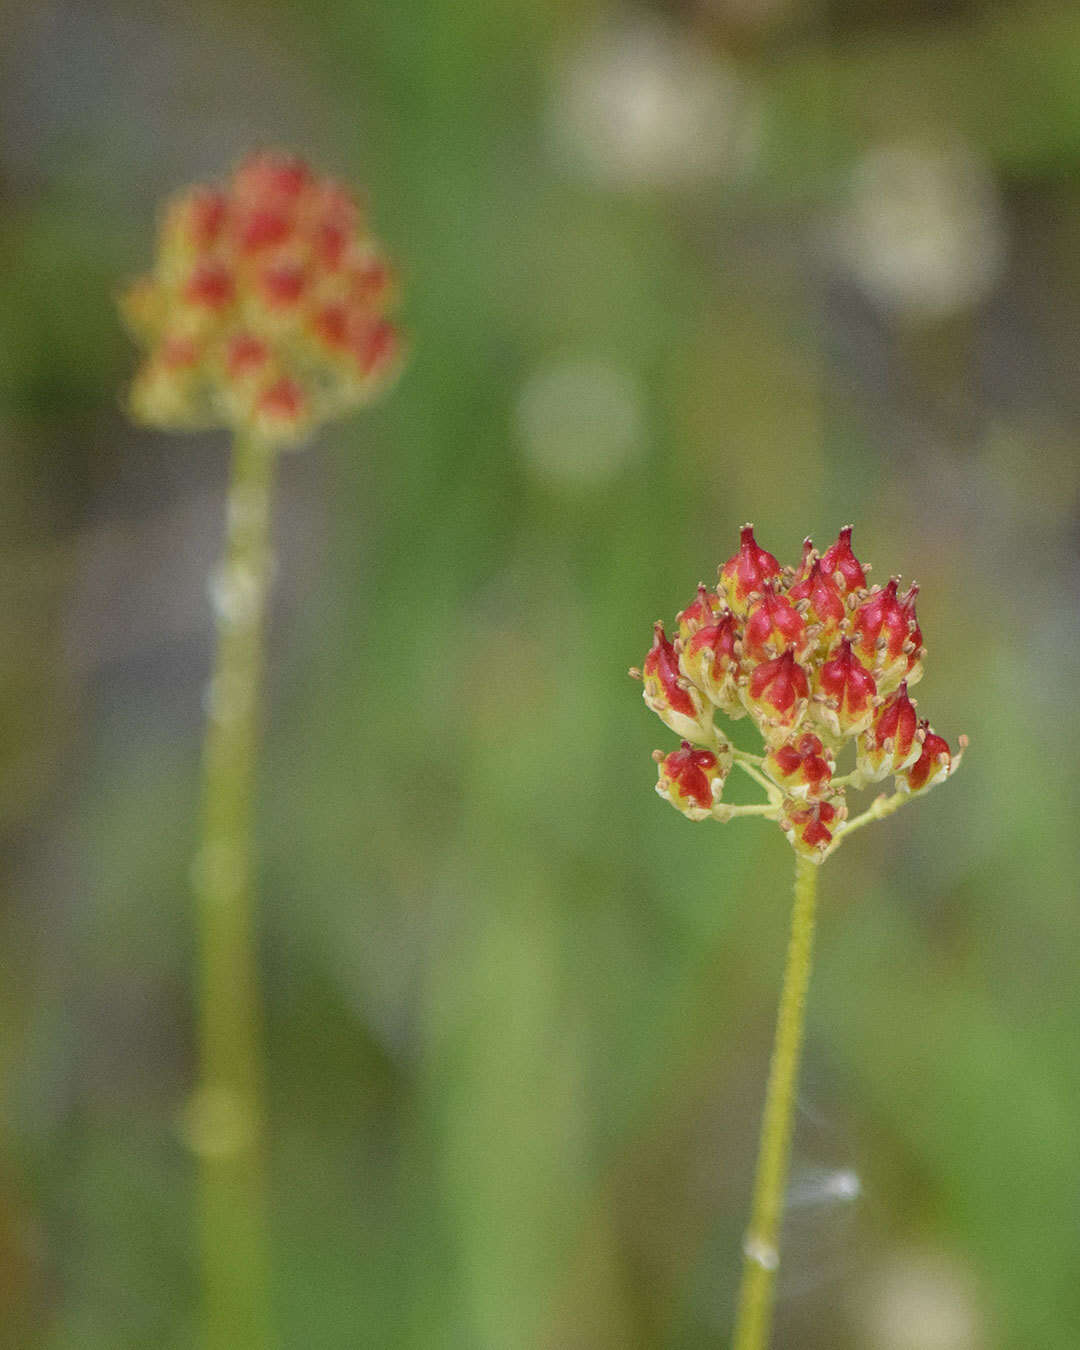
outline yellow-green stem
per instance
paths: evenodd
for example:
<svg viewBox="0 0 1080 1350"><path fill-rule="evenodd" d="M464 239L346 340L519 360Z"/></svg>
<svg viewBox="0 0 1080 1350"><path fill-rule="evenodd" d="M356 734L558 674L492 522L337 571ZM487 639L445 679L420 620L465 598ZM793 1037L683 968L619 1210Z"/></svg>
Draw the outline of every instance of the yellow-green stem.
<svg viewBox="0 0 1080 1350"><path fill-rule="evenodd" d="M264 611L270 571L269 522L274 453L257 438L238 434L233 451L224 560L213 586L217 623L217 654L208 699L204 754L203 836L194 869L200 961L199 1015L200 1081L189 1111L189 1139L198 1159L201 1257L205 1305L205 1350L265 1350L270 1336L267 1307L266 1208L264 1189L261 1024L253 895L251 827Z"/></svg>
<svg viewBox="0 0 1080 1350"><path fill-rule="evenodd" d="M802 857L797 858L792 922L761 1130L750 1221L744 1247L745 1256L732 1350L766 1350L770 1333L779 1256L780 1230L787 1179L800 1054L804 1031L806 995L811 971L815 917L818 865Z"/></svg>

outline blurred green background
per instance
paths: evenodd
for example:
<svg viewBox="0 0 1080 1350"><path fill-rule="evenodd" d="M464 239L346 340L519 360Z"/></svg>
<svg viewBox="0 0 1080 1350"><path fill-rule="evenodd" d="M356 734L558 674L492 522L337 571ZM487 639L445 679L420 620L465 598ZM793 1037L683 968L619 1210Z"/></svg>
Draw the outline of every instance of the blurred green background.
<svg viewBox="0 0 1080 1350"><path fill-rule="evenodd" d="M206 580L220 546L226 441L132 429L119 400L136 361L115 317L114 293L151 258L155 203L178 185L220 174L252 144L286 145L368 189L376 230L402 264L414 359L390 398L281 464L275 529L279 545L260 792L261 946L268 1020L276 1311L282 1346L332 1350L689 1350L726 1344L788 917L792 853L774 827L690 825L653 796L652 747L675 745L624 672L734 546L744 519L785 559L854 519L860 556L917 580L928 657L920 708L950 740L966 730L973 748L953 784L855 839L826 868L775 1345L805 1350L1074 1350L1080 1343L1080 865L1077 828L1080 545L1080 14L1068 3L708 0L603 7L574 0L137 4L132 0L7 0L0 18L0 824L0 1345L18 1350L187 1350L198 1325L190 1162L178 1124L193 1075L189 861L194 847L202 696L212 649Z"/></svg>

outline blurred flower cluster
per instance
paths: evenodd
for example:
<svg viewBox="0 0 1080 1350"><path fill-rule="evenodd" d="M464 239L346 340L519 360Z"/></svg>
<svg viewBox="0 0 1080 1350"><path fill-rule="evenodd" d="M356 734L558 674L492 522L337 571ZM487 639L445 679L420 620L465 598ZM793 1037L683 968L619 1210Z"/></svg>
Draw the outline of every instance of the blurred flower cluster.
<svg viewBox="0 0 1080 1350"><path fill-rule="evenodd" d="M646 703L684 740L679 751L654 753L660 770L657 791L691 819L726 819L751 813L777 820L797 852L820 862L856 826L884 815L948 777L961 760L918 714L908 690L922 675L923 642L915 611L916 585L901 593L897 576L883 586L869 586L866 568L852 552L850 527L821 555L807 538L798 567L784 567L756 542L752 526L746 525L738 551L720 568L717 589L699 586L696 598L677 616L674 641L659 622L641 672ZM713 721L717 710L733 720L749 714L763 737L765 754L757 756L732 747ZM768 799L760 805L733 806L721 801L725 781L736 764L765 789ZM879 798L859 817L849 820L845 793L892 775L895 795ZM838 775L837 759L849 744L855 747L854 767Z"/></svg>
<svg viewBox="0 0 1080 1350"><path fill-rule="evenodd" d="M162 215L154 271L131 286L122 303L126 321L148 354L129 391L131 408L138 421L171 428L223 426L249 431L277 444L296 442L321 423L369 400L398 366L401 345L398 331L386 316L395 291L391 270L367 230L362 212L349 192L335 180L317 177L303 161L279 152L259 152L242 161L225 187L196 185L172 198Z"/></svg>

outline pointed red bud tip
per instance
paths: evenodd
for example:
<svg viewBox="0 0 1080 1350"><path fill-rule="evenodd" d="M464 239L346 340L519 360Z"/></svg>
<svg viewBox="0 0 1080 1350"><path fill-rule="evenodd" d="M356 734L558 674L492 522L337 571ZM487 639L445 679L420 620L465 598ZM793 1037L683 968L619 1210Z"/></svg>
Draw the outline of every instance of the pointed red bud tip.
<svg viewBox="0 0 1080 1350"><path fill-rule="evenodd" d="M702 582L698 586L696 598L679 613L676 620L680 636L685 642L701 628L711 624L722 608L719 596L714 592L710 592Z"/></svg>
<svg viewBox="0 0 1080 1350"><path fill-rule="evenodd" d="M854 653L849 639L843 638L835 656L823 663L818 673L818 692L824 696L824 700L814 705L832 733L843 736L854 735L868 726L872 717L876 686L874 678Z"/></svg>
<svg viewBox="0 0 1080 1350"><path fill-rule="evenodd" d="M820 559L814 558L805 576L795 582L788 590L788 597L795 604L806 601L806 617L813 623L820 626L826 635L831 636L838 631L846 615L843 594L834 577L823 571Z"/></svg>
<svg viewBox="0 0 1080 1350"><path fill-rule="evenodd" d="M760 664L752 671L748 683L740 689L743 700L768 740L795 729L804 714L809 694L809 687L806 674L789 650L777 658Z"/></svg>
<svg viewBox="0 0 1080 1350"><path fill-rule="evenodd" d="M215 261L204 261L197 266L184 286L184 298L192 304L213 311L222 309L231 302L235 289L232 275L227 267Z"/></svg>
<svg viewBox="0 0 1080 1350"><path fill-rule="evenodd" d="M860 738L857 763L858 769L868 781L877 781L891 774L896 774L913 765L920 755L922 748L917 735L918 721L915 704L909 699L906 680L898 690L882 703L870 727Z"/></svg>
<svg viewBox="0 0 1080 1350"><path fill-rule="evenodd" d="M959 764L966 742L965 738L960 738L958 753L953 757L947 742L931 730L928 721L924 720L919 721L919 731L923 736L921 751L917 761L896 779L898 788L905 788L912 793L924 791L949 777Z"/></svg>
<svg viewBox="0 0 1080 1350"><path fill-rule="evenodd" d="M680 671L678 657L671 642L667 639L662 622L654 625L654 640L642 666L644 685L643 696L646 703L676 733L689 739L700 739L702 735L701 715L702 703L696 690L686 687Z"/></svg>
<svg viewBox="0 0 1080 1350"><path fill-rule="evenodd" d="M723 565L720 571L720 580L730 606L735 613L741 615L746 613L749 596L761 590L768 579L780 575L781 569L776 558L758 545L754 537L752 525L747 524L741 530L739 551Z"/></svg>
<svg viewBox="0 0 1080 1350"><path fill-rule="evenodd" d="M798 854L812 861L820 863L838 843L837 828L847 816L846 807L842 794L837 793L830 799L807 802L786 799L781 809L779 823Z"/></svg>
<svg viewBox="0 0 1080 1350"><path fill-rule="evenodd" d="M865 587L866 582L864 569L852 551L851 542L853 531L853 526L846 526L840 531L837 541L826 551L821 560L822 569L827 576L837 579L846 594Z"/></svg>
<svg viewBox="0 0 1080 1350"><path fill-rule="evenodd" d="M686 678L703 692L712 704L729 715L738 716L744 712L738 696L736 683L740 669L736 651L738 629L734 615L725 609L711 624L697 629L684 644L680 657L680 666Z"/></svg>
<svg viewBox="0 0 1080 1350"><path fill-rule="evenodd" d="M746 620L744 632L744 655L750 659L760 661L769 660L786 650L803 651L806 639L806 623L787 597L777 593L767 584L763 594L753 605Z"/></svg>
<svg viewBox="0 0 1080 1350"><path fill-rule="evenodd" d="M830 785L833 769L832 752L826 751L820 738L811 733L804 733L771 749L765 758L765 769L770 778L794 798L819 799Z"/></svg>
<svg viewBox="0 0 1080 1350"><path fill-rule="evenodd" d="M683 740L681 749L668 754L658 761L657 793L690 818L700 820L709 815L715 802L719 798L730 764L730 753L722 760L713 751L693 747L689 741Z"/></svg>

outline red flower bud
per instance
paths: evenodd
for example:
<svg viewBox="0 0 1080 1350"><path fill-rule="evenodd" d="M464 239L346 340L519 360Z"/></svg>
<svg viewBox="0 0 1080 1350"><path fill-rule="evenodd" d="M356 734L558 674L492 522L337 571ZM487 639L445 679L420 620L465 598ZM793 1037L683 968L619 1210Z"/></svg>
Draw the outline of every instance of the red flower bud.
<svg viewBox="0 0 1080 1350"><path fill-rule="evenodd" d="M703 701L698 691L690 686L681 673L677 655L672 644L666 637L662 623L656 622L653 644L644 661L642 671L644 685L643 696L646 703L677 734L691 741L699 741L705 738L705 728L703 718Z"/></svg>
<svg viewBox="0 0 1080 1350"><path fill-rule="evenodd" d="M229 378L234 381L244 379L262 370L269 358L269 348L265 342L250 334L241 332L232 335L226 345L226 369Z"/></svg>
<svg viewBox="0 0 1080 1350"><path fill-rule="evenodd" d="M287 309L297 304L305 288L306 278L303 268L292 262L278 262L264 269L260 274L259 283L262 294L268 307L272 309Z"/></svg>
<svg viewBox="0 0 1080 1350"><path fill-rule="evenodd" d="M765 769L770 778L793 798L819 799L828 788L832 777L834 762L831 750L826 750L818 737L811 733L803 733L769 750L765 760Z"/></svg>
<svg viewBox="0 0 1080 1350"><path fill-rule="evenodd" d="M922 658L924 653L923 636L916 617L915 602L919 588L913 583L905 594L900 598L908 625L908 638L904 648L907 658L907 670L906 677L909 685L916 683L923 675Z"/></svg>
<svg viewBox="0 0 1080 1350"><path fill-rule="evenodd" d="M908 668L909 617L897 595L898 578L892 578L884 589L875 587L867 598L853 613L851 623L854 650L873 671L880 691L886 692L902 679Z"/></svg>
<svg viewBox="0 0 1080 1350"><path fill-rule="evenodd" d="M877 781L891 774L899 773L913 764L921 754L921 745L917 735L918 721L915 705L908 696L906 681L882 703L871 725L859 738L857 768L867 781Z"/></svg>
<svg viewBox="0 0 1080 1350"><path fill-rule="evenodd" d="M255 404L255 423L262 435L270 441L295 439L298 428L303 424L310 414L310 402L305 391L299 382L286 375L275 380L260 393Z"/></svg>
<svg viewBox="0 0 1080 1350"><path fill-rule="evenodd" d="M788 597L804 615L810 627L816 651L823 653L830 648L846 616L843 593L834 578L823 571L820 560L815 558L811 563L806 575L791 586L788 591Z"/></svg>
<svg viewBox="0 0 1080 1350"><path fill-rule="evenodd" d="M753 715L766 739L771 741L784 738L799 725L806 710L809 694L809 687L806 674L789 649L779 657L757 665L751 673L748 682L740 686L741 697L749 712Z"/></svg>
<svg viewBox="0 0 1080 1350"><path fill-rule="evenodd" d="M820 864L838 842L836 830L846 817L847 812L842 792L829 798L810 802L800 802L790 798L785 800L781 808L779 823L798 854Z"/></svg>
<svg viewBox="0 0 1080 1350"><path fill-rule="evenodd" d="M716 615L721 612L722 606L718 593L710 592L702 582L699 584L696 598L679 613L676 620L680 637L685 641L700 629L713 623Z"/></svg>
<svg viewBox="0 0 1080 1350"><path fill-rule="evenodd" d="M192 304L211 310L220 310L230 303L234 295L234 284L232 275L225 265L217 261L209 260L199 264L189 278L184 288L184 298Z"/></svg>
<svg viewBox="0 0 1080 1350"><path fill-rule="evenodd" d="M373 305L383 302L393 289L393 276L386 262L377 256L371 256L353 269L350 276L350 297L356 302Z"/></svg>
<svg viewBox="0 0 1080 1350"><path fill-rule="evenodd" d="M856 734L868 726L873 716L876 685L873 677L854 654L850 640L844 637L834 656L822 664L818 672L813 707L815 716L833 735L845 738Z"/></svg>
<svg viewBox="0 0 1080 1350"><path fill-rule="evenodd" d="M365 321L355 325L350 337L350 348L360 375L365 379L378 373L394 359L399 350L396 328L384 319L379 318L369 322Z"/></svg>
<svg viewBox="0 0 1080 1350"><path fill-rule="evenodd" d="M750 596L762 590L766 581L780 574L780 566L776 558L758 545L754 537L752 525L748 524L741 529L741 541L739 551L723 565L720 571L720 581L731 609L740 616L746 613Z"/></svg>
<svg viewBox="0 0 1080 1350"><path fill-rule="evenodd" d="M683 740L681 749L661 757L660 752L654 754L658 767L657 793L690 818L698 821L711 814L714 803L719 800L723 785L731 764L731 753L725 746L719 755L710 750L693 747L689 741Z"/></svg>
<svg viewBox="0 0 1080 1350"><path fill-rule="evenodd" d="M752 661L768 661L788 649L801 654L806 641L806 623L786 596L777 593L767 585L760 599L755 602L749 612L744 627L743 650L744 657Z"/></svg>
<svg viewBox="0 0 1080 1350"><path fill-rule="evenodd" d="M732 717L739 717L745 714L738 693L737 681L740 668L736 653L738 630L735 617L726 609L712 624L700 628L683 644L680 656L680 666L686 678L705 694L712 704Z"/></svg>
<svg viewBox="0 0 1080 1350"><path fill-rule="evenodd" d="M865 571L852 551L851 544L853 526L847 526L840 531L837 541L827 550L821 559L821 568L826 575L836 580L847 595L865 586Z"/></svg>
<svg viewBox="0 0 1080 1350"><path fill-rule="evenodd" d="M959 764L967 738L960 737L958 753L953 757L946 741L931 730L928 721L924 720L919 721L919 734L922 738L921 752L917 760L895 779L898 790L914 793L925 791L949 777Z"/></svg>
<svg viewBox="0 0 1080 1350"><path fill-rule="evenodd" d="M220 236L224 227L228 209L226 196L221 192L213 189L200 188L195 190L182 199L179 212L179 223L186 236L186 241L195 251L204 251L214 244Z"/></svg>

